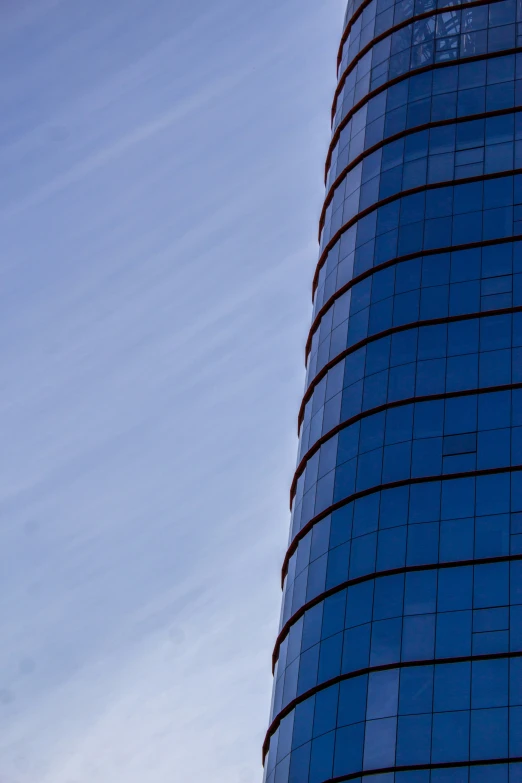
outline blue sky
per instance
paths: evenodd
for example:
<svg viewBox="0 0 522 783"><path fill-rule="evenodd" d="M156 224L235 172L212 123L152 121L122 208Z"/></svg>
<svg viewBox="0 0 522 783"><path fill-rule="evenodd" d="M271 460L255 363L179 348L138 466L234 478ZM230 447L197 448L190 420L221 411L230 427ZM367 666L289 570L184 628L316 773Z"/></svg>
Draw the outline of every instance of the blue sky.
<svg viewBox="0 0 522 783"><path fill-rule="evenodd" d="M0 559L0 783L208 783L250 783L261 779L260 746L267 723L271 683L270 656L279 615L279 571L288 531L288 491L296 453L296 415L304 380L304 345L311 312L310 285L317 254L317 220L323 195L322 169L329 136L328 116L335 83L335 58L345 0L195 0L119 0L19 0L3 3L0 12L0 306L2 314L0 333Z"/></svg>

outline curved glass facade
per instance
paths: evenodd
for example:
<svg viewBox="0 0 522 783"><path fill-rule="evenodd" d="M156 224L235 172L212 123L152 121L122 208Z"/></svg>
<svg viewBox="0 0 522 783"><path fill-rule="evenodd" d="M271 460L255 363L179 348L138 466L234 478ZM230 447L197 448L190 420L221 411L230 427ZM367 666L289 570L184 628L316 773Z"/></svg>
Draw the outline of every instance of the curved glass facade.
<svg viewBox="0 0 522 783"><path fill-rule="evenodd" d="M270 723L263 750L266 783L323 783L348 780L381 783L522 783L522 0L480 1L442 0L349 0L338 60L338 84L332 108L332 139L326 162L326 196L319 229L320 255L313 284L314 308L306 352L307 376L299 420L299 453L291 493L291 531L283 569L283 597L280 628L274 651L274 685Z"/></svg>

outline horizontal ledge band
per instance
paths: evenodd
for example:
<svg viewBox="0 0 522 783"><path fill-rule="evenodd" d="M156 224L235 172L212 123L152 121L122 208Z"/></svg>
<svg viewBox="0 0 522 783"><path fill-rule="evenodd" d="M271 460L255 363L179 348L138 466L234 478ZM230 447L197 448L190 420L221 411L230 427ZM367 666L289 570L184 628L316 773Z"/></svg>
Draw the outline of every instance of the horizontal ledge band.
<svg viewBox="0 0 522 783"><path fill-rule="evenodd" d="M357 9L355 10L350 19L346 24L343 30L337 54L337 72L342 61L342 53L344 45L355 22L365 9L373 0L363 0Z"/></svg>
<svg viewBox="0 0 522 783"><path fill-rule="evenodd" d="M344 45L355 22L365 9L365 8L369 6L372 0L363 0L345 25L342 33L337 55L337 60L336 64L337 72L342 61L342 54ZM455 6L449 5L449 4L445 7L447 11L455 10ZM469 4L463 3L456 8L464 8ZM501 0L490 0L490 3L497 2Z"/></svg>
<svg viewBox="0 0 522 783"><path fill-rule="evenodd" d="M514 554L483 558L477 558L465 560L405 566L383 571L377 571L347 580L324 591L301 606L287 621L283 626L276 639L272 655L272 671L274 671L279 654L280 645L293 625L310 609L335 594L355 585L378 579L404 574L436 570L443 570L452 568L501 562L514 562L522 560L522 554ZM518 466L511 470L518 471L522 470L522 466Z"/></svg>
<svg viewBox="0 0 522 783"><path fill-rule="evenodd" d="M360 61L374 46L394 33L418 21L421 21L457 10L462 10L462 5L446 7L435 8L410 17L388 28L384 31L373 38L359 50L349 63L344 71L338 78L338 82L334 94L331 112L331 121L333 122L337 108L337 104L339 96L349 75L355 68ZM465 4L465 8L490 5L491 0L471 0L473 1ZM420 44L429 42L421 40Z"/></svg>
<svg viewBox="0 0 522 783"><path fill-rule="evenodd" d="M400 400L389 402L361 412L338 424L319 438L309 449L302 458L294 474L290 491L290 509L294 498L298 479L304 470L307 462L320 448L324 444L338 433L361 420L388 410L419 403L441 400L513 390L522 388L522 382L471 389L405 398ZM283 570L287 561L286 555L283 567Z"/></svg>
<svg viewBox="0 0 522 783"><path fill-rule="evenodd" d="M448 316L440 318L420 320L390 328L369 336L347 348L325 364L312 380L304 393L298 415L299 429L303 420L305 407L319 383L335 365L356 351L376 341L392 335L417 328L433 326L469 320L485 318L522 312L522 305L514 307Z"/></svg>
<svg viewBox="0 0 522 783"><path fill-rule="evenodd" d="M502 758L437 763L433 763L421 765L406 765L383 768L378 768L370 770L363 770L359 772L337 777L322 781L322 783L342 783L363 777L368 777L398 772L404 772L456 768L475 767L492 766L516 763L522 762L522 757L518 756L511 756Z"/></svg>
<svg viewBox="0 0 522 783"><path fill-rule="evenodd" d="M509 466L484 469L448 474L438 474L431 476L410 478L376 485L364 490L359 490L332 504L309 520L296 534L288 548L288 552L294 546L294 551L301 539L319 522L331 513L360 498L379 492L404 486L409 486L422 483L431 483L437 481L446 481L479 476L517 472L522 470L522 465ZM282 588L286 572L281 581Z"/></svg>
<svg viewBox="0 0 522 783"><path fill-rule="evenodd" d="M513 106L513 107L468 115L425 123L405 129L383 139L357 155L338 175L326 194L319 220L318 241L320 241L325 219L326 211L333 198L335 190L341 183L352 169L376 151L394 142L419 132L440 127L445 127L483 119L488 119L500 116L504 116L522 111L522 106Z"/></svg>
<svg viewBox="0 0 522 783"><path fill-rule="evenodd" d="M410 260L446 253L510 243L522 240L522 234L513 234L513 235L496 239L478 241L446 246L419 251L395 257L387 261L375 266L356 276L335 291L321 307L311 325L305 347L305 363L307 362L314 334L320 324L321 320L332 304L354 286L376 273L388 268Z"/></svg>
<svg viewBox="0 0 522 783"><path fill-rule="evenodd" d="M325 173L324 180L326 184L332 154L342 131L356 112L370 100L377 95L395 85L403 81L423 73L457 65L461 63L467 63L492 59L499 57L512 55L522 52L522 47L513 47L510 49L462 58L454 61L450 61L439 63L432 63L409 71L385 82L369 92L365 95L348 111L334 131L330 142L325 163Z"/></svg>
<svg viewBox="0 0 522 783"><path fill-rule="evenodd" d="M522 651L513 651L505 653L482 654L456 657L397 662L375 666L370 666L344 674L339 675L311 688L288 703L275 717L268 729L263 744L263 762L269 749L270 740L282 721L296 706L322 691L341 682L377 672L425 666L471 662L487 660L510 659L522 657Z"/></svg>
<svg viewBox="0 0 522 783"><path fill-rule="evenodd" d="M489 181L522 173L522 168L514 168L503 171L463 178L458 180L452 179L434 183L430 183L400 191L383 199L379 200L357 213L339 228L328 241L320 255L313 278L313 292L316 290L319 273L327 258L328 254L343 234L365 217L383 206L409 196L425 192L483 181Z"/></svg>

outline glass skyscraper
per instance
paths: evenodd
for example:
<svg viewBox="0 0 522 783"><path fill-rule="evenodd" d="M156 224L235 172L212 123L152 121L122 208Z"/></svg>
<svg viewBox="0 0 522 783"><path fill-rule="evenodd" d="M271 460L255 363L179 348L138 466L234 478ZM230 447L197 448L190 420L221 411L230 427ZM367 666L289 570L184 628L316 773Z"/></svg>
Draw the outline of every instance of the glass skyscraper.
<svg viewBox="0 0 522 783"><path fill-rule="evenodd" d="M373 783L520 783L522 779L522 155L522 0L497 2L441 0L349 0L338 60L338 82L332 110L333 134L326 164L326 197L320 224L320 253L313 284L314 308L307 348L307 378L299 417L300 437L297 469L291 489L291 532L283 569L283 608L274 654L274 688L270 724L263 749L266 783L320 783L349 780Z"/></svg>

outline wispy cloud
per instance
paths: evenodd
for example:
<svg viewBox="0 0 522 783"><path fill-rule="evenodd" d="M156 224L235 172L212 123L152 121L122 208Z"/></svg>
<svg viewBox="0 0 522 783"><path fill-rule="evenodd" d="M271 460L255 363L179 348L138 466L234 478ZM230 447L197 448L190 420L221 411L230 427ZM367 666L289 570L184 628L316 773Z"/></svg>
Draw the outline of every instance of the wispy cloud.
<svg viewBox="0 0 522 783"><path fill-rule="evenodd" d="M131 0L118 4L49 1L45 4L21 3L0 28L0 57L5 75L0 91L0 216L2 252L0 287L2 372L0 376L0 618L5 632L0 657L0 781L12 783L163 783L186 780L243 783L261 779L260 748L269 709L270 656L279 610L278 571L287 534L287 493L295 455L295 418L303 380L302 352L308 320L311 272L316 258L315 226L321 199L321 167L328 136L327 117L334 81L335 49L345 0L270 0L261 4Z"/></svg>
<svg viewBox="0 0 522 783"><path fill-rule="evenodd" d="M203 86L200 91L190 95L178 103L171 109L125 132L118 138L105 146L98 144L95 149L80 160L75 160L67 171L51 179L25 199L20 202L12 204L0 214L0 220L7 220L20 211L36 206L50 197L91 175L94 171L108 164L116 158L128 153L141 154L134 148L145 142L153 142L155 136L173 128L180 122L186 122L192 114L217 101L227 92L236 88L249 72L240 72L227 75L208 86Z"/></svg>

